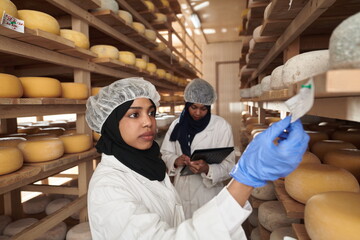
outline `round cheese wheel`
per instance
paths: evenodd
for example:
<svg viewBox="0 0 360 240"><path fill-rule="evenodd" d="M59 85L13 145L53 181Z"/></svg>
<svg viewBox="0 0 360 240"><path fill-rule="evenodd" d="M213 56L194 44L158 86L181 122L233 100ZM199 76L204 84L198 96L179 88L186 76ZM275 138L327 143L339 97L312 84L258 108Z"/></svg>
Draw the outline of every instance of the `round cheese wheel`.
<svg viewBox="0 0 360 240"><path fill-rule="evenodd" d="M331 139L337 140L341 140L347 142L349 142L353 144L358 148L360 149L360 131L334 131L331 136Z"/></svg>
<svg viewBox="0 0 360 240"><path fill-rule="evenodd" d="M138 33L143 34L145 33L145 28L144 24L143 24L139 22L134 22L133 21L132 26Z"/></svg>
<svg viewBox="0 0 360 240"><path fill-rule="evenodd" d="M318 194L310 198L305 206L304 219L306 231L311 239L316 240L327 240L350 239L358 239L360 235L360 193L346 192L327 192Z"/></svg>
<svg viewBox="0 0 360 240"><path fill-rule="evenodd" d="M321 164L321 162L319 158L314 154L308 151L306 151L303 156L301 161L300 164L312 163L316 163Z"/></svg>
<svg viewBox="0 0 360 240"><path fill-rule="evenodd" d="M21 82L24 90L23 97L36 98L56 98L61 96L61 86L60 81L54 78L42 77L20 77Z"/></svg>
<svg viewBox="0 0 360 240"><path fill-rule="evenodd" d="M2 175L10 173L15 171L21 168L23 164L23 156L21 152L18 148L14 147L0 147L0 175Z"/></svg>
<svg viewBox="0 0 360 240"><path fill-rule="evenodd" d="M23 96L23 87L21 83L20 79L13 75L2 73L0 73L0 86L1 84L0 93L0 98L19 98ZM0 11L1 9L1 1L0 3Z"/></svg>
<svg viewBox="0 0 360 240"><path fill-rule="evenodd" d="M310 149L311 149L311 148L314 144L315 143L319 141L325 140L329 140L329 137L327 133L326 132L314 131L306 131L306 132L309 136L310 137L308 145Z"/></svg>
<svg viewBox="0 0 360 240"><path fill-rule="evenodd" d="M242 88L244 89L240 89L240 97L243 98L249 98L251 97L250 88Z"/></svg>
<svg viewBox="0 0 360 240"><path fill-rule="evenodd" d="M49 139L29 140L25 141L18 144L18 148L20 149L23 154L25 163L26 162L41 162L53 160L60 158L64 153L64 146L61 140L57 138L47 138Z"/></svg>
<svg viewBox="0 0 360 240"><path fill-rule="evenodd" d="M264 11L264 18L266 21L269 17L270 13L270 9L272 5L272 2L270 2L266 7Z"/></svg>
<svg viewBox="0 0 360 240"><path fill-rule="evenodd" d="M0 1L0 15L2 19L3 13L5 10L5 13L12 16L16 18L18 18L18 15L17 10L18 12L16 5L9 0L2 0L4 1Z"/></svg>
<svg viewBox="0 0 360 240"><path fill-rule="evenodd" d="M360 192L359 183L355 177L351 173L344 169L333 166L326 164L309 163L307 164L302 164L285 178L285 188L288 194L294 199L300 202L305 204L308 199L313 196L319 193L331 191L341 191Z"/></svg>
<svg viewBox="0 0 360 240"><path fill-rule="evenodd" d="M67 230L67 225L63 222L61 222L55 226L36 239L37 240L64 240L66 236Z"/></svg>
<svg viewBox="0 0 360 240"><path fill-rule="evenodd" d="M154 30L146 29L145 28L145 33L144 33L146 38L151 41L154 42L156 41L157 36L155 31Z"/></svg>
<svg viewBox="0 0 360 240"><path fill-rule="evenodd" d="M315 142L311 148L310 149L311 152L314 153L323 163L324 155L328 152L337 149L356 149L356 148L352 143L346 142L339 140L323 140L321 141Z"/></svg>
<svg viewBox="0 0 360 240"><path fill-rule="evenodd" d="M35 218L23 218L12 222L6 226L3 233L4 235L11 236L15 235L28 227L38 222L39 220Z"/></svg>
<svg viewBox="0 0 360 240"><path fill-rule="evenodd" d="M60 36L69 40L73 41L75 45L76 46L80 48L87 49L89 49L90 44L89 39L84 33L78 31L67 29L61 29L60 32Z"/></svg>
<svg viewBox="0 0 360 240"><path fill-rule="evenodd" d="M157 44L158 44L155 49L155 50L162 51L166 49L167 47L167 45L166 44L162 42L158 42Z"/></svg>
<svg viewBox="0 0 360 240"><path fill-rule="evenodd" d="M34 134L30 134L25 137L28 140L42 139L51 138L57 137L57 135L56 134L44 133L38 133Z"/></svg>
<svg viewBox="0 0 360 240"><path fill-rule="evenodd" d="M153 63L147 63L147 65L146 70L150 72L151 73L155 73L157 69L156 65Z"/></svg>
<svg viewBox="0 0 360 240"><path fill-rule="evenodd" d="M262 25L260 25L254 29L253 32L253 38L255 41L261 37L260 33L262 28Z"/></svg>
<svg viewBox="0 0 360 240"><path fill-rule="evenodd" d="M17 147L17 145L21 142L26 141L26 138L20 137L1 137L0 140L0 147Z"/></svg>
<svg viewBox="0 0 360 240"><path fill-rule="evenodd" d="M80 239L85 240L92 240L90 229L90 226L88 222L84 222L74 226L67 232L66 236L66 240L76 240Z"/></svg>
<svg viewBox="0 0 360 240"><path fill-rule="evenodd" d="M4 215L0 215L0 234L4 233L3 232L3 231L8 224L11 223L12 219L10 216Z"/></svg>
<svg viewBox="0 0 360 240"><path fill-rule="evenodd" d="M279 90L285 88L285 84L284 84L282 76L282 72L284 65L281 65L277 67L271 72L271 83L270 85L271 89L275 90Z"/></svg>
<svg viewBox="0 0 360 240"><path fill-rule="evenodd" d="M253 208L253 210L250 215L249 214L248 220L251 225L251 226L256 227L258 226L258 208Z"/></svg>
<svg viewBox="0 0 360 240"><path fill-rule="evenodd" d="M168 22L167 21L167 16L165 14L159 13L155 13L156 20L155 18L154 23L160 24Z"/></svg>
<svg viewBox="0 0 360 240"><path fill-rule="evenodd" d="M255 197L256 199L265 200L275 200L276 198L275 192L275 188L273 182L269 181L268 180L267 184L261 187L254 188L251 193L251 196Z"/></svg>
<svg viewBox="0 0 360 240"><path fill-rule="evenodd" d="M94 141L98 141L100 139L101 135L102 134L96 133L98 132L93 131L93 139Z"/></svg>
<svg viewBox="0 0 360 240"><path fill-rule="evenodd" d="M154 12L155 8L154 4L150 1L144 1L145 4L150 12Z"/></svg>
<svg viewBox="0 0 360 240"><path fill-rule="evenodd" d="M115 47L110 45L95 45L90 48L90 50L91 52L96 53L98 58L105 58L118 59L119 50Z"/></svg>
<svg viewBox="0 0 360 240"><path fill-rule="evenodd" d="M63 135L59 137L60 139L63 143L65 149L65 153L77 153L82 152L88 150L92 147L92 138L87 134L73 134L71 135Z"/></svg>
<svg viewBox="0 0 360 240"><path fill-rule="evenodd" d="M329 152L324 155L324 163L341 168L345 169L354 175L360 183L360 150L358 149L337 149L339 150L334 150Z"/></svg>
<svg viewBox="0 0 360 240"><path fill-rule="evenodd" d="M84 83L67 82L65 83L61 83L62 92L61 97L64 98L74 99L81 100L87 99L89 96L89 90L88 86Z"/></svg>
<svg viewBox="0 0 360 240"><path fill-rule="evenodd" d="M65 129L69 128L69 123L67 121L63 120L59 120L55 121L52 121L48 124L52 127L60 127Z"/></svg>
<svg viewBox="0 0 360 240"><path fill-rule="evenodd" d="M271 75L269 75L265 76L263 79L262 77L261 84L261 91L263 92L267 92L271 90Z"/></svg>
<svg viewBox="0 0 360 240"><path fill-rule="evenodd" d="M52 134L56 136L59 136L64 134L65 130L65 128L61 127L48 127L46 128L40 128L40 133L45 133Z"/></svg>
<svg viewBox="0 0 360 240"><path fill-rule="evenodd" d="M277 201L267 201L265 202L260 204L258 211L259 221L259 222L263 227L271 232L278 228L283 227L291 226L292 223L300 223L300 219L295 219L287 217L287 214L281 202Z"/></svg>
<svg viewBox="0 0 360 240"><path fill-rule="evenodd" d="M284 240L284 237L290 237L296 239L297 237L297 236L294 232L291 226L287 227L281 227L274 230L270 235L270 239L268 240Z"/></svg>
<svg viewBox="0 0 360 240"><path fill-rule="evenodd" d="M71 200L67 198L59 198L54 200L53 200L46 205L45 212L48 216L49 215L63 208L70 203L71 203Z"/></svg>
<svg viewBox="0 0 360 240"><path fill-rule="evenodd" d="M123 62L123 63L131 65L135 65L136 61L136 57L134 53L127 51L119 51L118 54L119 61Z"/></svg>
<svg viewBox="0 0 360 240"><path fill-rule="evenodd" d="M252 230L250 235L250 239L253 240L262 240L260 232L260 227L256 227L253 229Z"/></svg>
<svg viewBox="0 0 360 240"><path fill-rule="evenodd" d="M167 72L166 71L165 78L166 79L170 81L172 80L173 75L171 73Z"/></svg>
<svg viewBox="0 0 360 240"><path fill-rule="evenodd" d="M123 10L119 10L118 12L118 16L125 21L128 25L132 25L133 19L132 15L128 12Z"/></svg>
<svg viewBox="0 0 360 240"><path fill-rule="evenodd" d="M91 90L91 96L93 96L97 95L102 88L103 87L92 87Z"/></svg>
<svg viewBox="0 0 360 240"><path fill-rule="evenodd" d="M135 65L137 67L141 69L145 70L147 66L147 63L144 59L140 58L136 58Z"/></svg>
<svg viewBox="0 0 360 240"><path fill-rule="evenodd" d="M170 4L168 0L161 0L162 5L165 7L169 8L170 6Z"/></svg>
<svg viewBox="0 0 360 240"><path fill-rule="evenodd" d="M115 13L117 13L119 10L119 6L117 2L115 1L117 0L101 0L101 4L100 8L93 9L90 11L95 12L106 10L110 10L114 12Z"/></svg>
<svg viewBox="0 0 360 240"><path fill-rule="evenodd" d="M26 27L32 29L38 29L51 33L58 35L60 35L60 27L58 22L55 18L50 15L43 12L32 10L18 10L18 18L24 21L25 28Z"/></svg>
<svg viewBox="0 0 360 240"><path fill-rule="evenodd" d="M166 71L163 69L159 69L159 67L156 71L157 76L160 78L165 78Z"/></svg>
<svg viewBox="0 0 360 240"><path fill-rule="evenodd" d="M41 194L27 201L22 203L23 212L26 214L36 214L44 212L46 207L51 200L50 197L47 196L43 194Z"/></svg>

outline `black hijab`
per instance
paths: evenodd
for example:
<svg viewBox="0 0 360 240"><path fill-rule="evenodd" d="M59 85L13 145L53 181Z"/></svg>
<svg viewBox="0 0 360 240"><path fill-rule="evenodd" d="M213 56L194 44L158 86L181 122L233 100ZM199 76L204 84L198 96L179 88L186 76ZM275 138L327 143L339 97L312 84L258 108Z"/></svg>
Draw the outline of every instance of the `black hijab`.
<svg viewBox="0 0 360 240"><path fill-rule="evenodd" d="M185 106L180 116L179 122L177 124L174 128L170 136L170 141L179 141L183 154L188 155L186 156L191 156L191 144L196 134L204 130L207 126L210 121L211 115L211 109L209 105L205 105L208 110L206 115L202 119L198 120L194 120L191 116L188 109L194 103L186 102Z"/></svg>
<svg viewBox="0 0 360 240"><path fill-rule="evenodd" d="M98 152L113 156L126 166L150 180L156 180L161 181L164 179L166 170L166 165L160 157L160 150L158 145L154 140L150 149L144 150L140 150L132 147L125 143L120 133L119 126L119 122L128 110L134 101L132 100L122 104L113 110L103 125L101 131L101 136L96 146Z"/></svg>

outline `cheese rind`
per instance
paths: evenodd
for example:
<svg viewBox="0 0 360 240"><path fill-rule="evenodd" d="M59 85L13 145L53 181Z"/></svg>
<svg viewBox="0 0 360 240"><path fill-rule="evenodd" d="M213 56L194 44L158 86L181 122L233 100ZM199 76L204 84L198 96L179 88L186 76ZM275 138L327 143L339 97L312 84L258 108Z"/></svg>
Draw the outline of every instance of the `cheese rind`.
<svg viewBox="0 0 360 240"><path fill-rule="evenodd" d="M60 32L60 36L65 38L74 42L75 46L85 49L89 49L90 44L89 39L84 33L78 31L67 29L61 29Z"/></svg>
<svg viewBox="0 0 360 240"><path fill-rule="evenodd" d="M84 83L78 83L72 82L74 83L67 82L65 83L61 83L62 92L61 96L62 98L66 98L80 100L84 100L88 98L89 96L89 90L88 86Z"/></svg>
<svg viewBox="0 0 360 240"><path fill-rule="evenodd" d="M19 169L23 166L23 156L21 152L18 148L14 147L0 147L0 175L4 175L15 171Z"/></svg>
<svg viewBox="0 0 360 240"><path fill-rule="evenodd" d="M17 147L17 145L21 142L27 141L26 140L26 138L20 137L1 137L0 140L0 147Z"/></svg>
<svg viewBox="0 0 360 240"><path fill-rule="evenodd" d="M101 0L101 4L100 8L92 9L91 12L97 12L105 10L110 10L114 12L115 13L117 13L119 11L119 7L118 3L114 0Z"/></svg>
<svg viewBox="0 0 360 240"><path fill-rule="evenodd" d="M119 58L118 53L119 55L119 51L116 47L109 45L95 45L90 48L90 50L91 52L96 53L98 58L106 58L117 59Z"/></svg>
<svg viewBox="0 0 360 240"><path fill-rule="evenodd" d="M155 73L157 69L156 65L153 63L147 63L147 65L146 70L150 72L151 73Z"/></svg>
<svg viewBox="0 0 360 240"><path fill-rule="evenodd" d="M139 58L136 58L135 65L137 67L143 70L145 70L147 66L147 62L143 59Z"/></svg>
<svg viewBox="0 0 360 240"><path fill-rule="evenodd" d="M146 38L151 41L154 42L156 41L157 36L155 31L150 29L145 29L145 32L144 33Z"/></svg>
<svg viewBox="0 0 360 240"><path fill-rule="evenodd" d="M124 20L127 24L131 26L133 21L133 17L132 17L131 13L127 12L129 11L119 10L118 13L119 17Z"/></svg>
<svg viewBox="0 0 360 240"><path fill-rule="evenodd" d="M167 22L167 16L165 14L159 13L155 13L156 19L155 18L154 23L161 24Z"/></svg>
<svg viewBox="0 0 360 240"><path fill-rule="evenodd" d="M60 81L54 78L44 77L21 77L19 78L22 84L24 90L23 97L36 98L57 98L61 96L61 92L62 90Z"/></svg>
<svg viewBox="0 0 360 240"><path fill-rule="evenodd" d="M92 138L87 134L71 134L69 135L63 135L59 137L62 142L63 142L64 148L65 153L77 153L82 152L88 150L92 147Z"/></svg>
<svg viewBox="0 0 360 240"><path fill-rule="evenodd" d="M43 194L40 195L35 197L27 201L22 203L23 212L26 214L36 214L44 212L47 205L51 200L49 199L51 198Z"/></svg>
<svg viewBox="0 0 360 240"><path fill-rule="evenodd" d="M58 22L55 18L48 14L43 12L32 10L18 10L18 18L25 21L24 22L25 27L32 29L38 29L51 33L58 35L60 35L60 27Z"/></svg>
<svg viewBox="0 0 360 240"><path fill-rule="evenodd" d="M137 32L141 34L145 34L145 28L144 24L143 24L139 22L132 22L132 26Z"/></svg>
<svg viewBox="0 0 360 240"><path fill-rule="evenodd" d="M23 87L21 83L20 79L13 75L2 73L0 73L0 86L1 84L0 93L0 98L19 98L23 96Z"/></svg>
<svg viewBox="0 0 360 240"><path fill-rule="evenodd" d="M346 142L339 140L324 140L316 142L315 142L311 148L310 149L311 152L313 153L322 161L324 160L324 156L327 152L338 149L356 149L356 148L352 143Z"/></svg>
<svg viewBox="0 0 360 240"><path fill-rule="evenodd" d="M8 236L12 236L15 235L33 224L37 223L39 220L35 218L23 218L12 222L5 227L3 234Z"/></svg>
<svg viewBox="0 0 360 240"><path fill-rule="evenodd" d="M18 12L16 5L9 0L4 0L0 1L0 13L1 19L3 15L4 10L5 12L5 13L12 16L16 18L18 18L18 15L17 10Z"/></svg>
<svg viewBox="0 0 360 240"><path fill-rule="evenodd" d="M3 234L3 231L6 226L10 223L11 223L12 219L10 216L6 215L0 215L0 234Z"/></svg>
<svg viewBox="0 0 360 240"><path fill-rule="evenodd" d="M136 57L135 54L129 51L119 51L118 54L119 61L123 62L123 63L131 65L135 65L136 61Z"/></svg>
<svg viewBox="0 0 360 240"><path fill-rule="evenodd" d="M18 144L18 148L20 149L23 154L25 163L26 162L41 162L54 160L60 158L64 153L64 146L61 140L57 138L47 138L49 139L29 140L25 141Z"/></svg>
<svg viewBox="0 0 360 240"><path fill-rule="evenodd" d="M85 240L90 240L92 239L90 230L90 226L88 222L83 222L74 226L68 231L66 236L66 240L76 240L80 239Z"/></svg>

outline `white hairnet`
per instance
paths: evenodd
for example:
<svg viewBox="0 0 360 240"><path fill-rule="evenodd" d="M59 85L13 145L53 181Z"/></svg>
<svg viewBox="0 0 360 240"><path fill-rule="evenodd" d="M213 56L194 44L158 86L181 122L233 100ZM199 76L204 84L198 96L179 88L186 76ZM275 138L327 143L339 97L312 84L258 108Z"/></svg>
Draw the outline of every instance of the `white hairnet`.
<svg viewBox="0 0 360 240"><path fill-rule="evenodd" d="M159 104L160 96L156 90L154 85L147 81L142 78L133 77L116 81L111 84L107 86L102 88L97 95L89 97L87 101L86 108L86 120L90 128L96 132L100 132L103 124L114 109L125 102L139 98L150 98L158 108Z"/></svg>
<svg viewBox="0 0 360 240"><path fill-rule="evenodd" d="M191 81L186 87L184 93L184 98L186 102L197 103L205 105L210 105L214 103L216 99L217 98L216 93L211 85L206 81L202 79L198 78L196 78Z"/></svg>

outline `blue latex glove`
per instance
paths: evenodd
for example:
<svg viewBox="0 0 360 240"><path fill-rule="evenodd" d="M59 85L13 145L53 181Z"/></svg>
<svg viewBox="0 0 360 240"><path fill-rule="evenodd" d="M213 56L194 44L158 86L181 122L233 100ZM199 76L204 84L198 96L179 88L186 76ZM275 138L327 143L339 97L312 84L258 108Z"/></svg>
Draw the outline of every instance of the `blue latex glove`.
<svg viewBox="0 0 360 240"><path fill-rule="evenodd" d="M290 123L291 117L289 116L274 124L266 130L254 138L250 143L239 160L230 173L233 178L239 182L249 186L258 187L264 186L267 181L273 181L281 177L284 177L291 173L298 165L301 161L302 157L308 146L309 137L303 129L301 122L298 120L293 123ZM272 142L279 136L282 137L277 146ZM287 132L283 132L286 128Z"/></svg>

